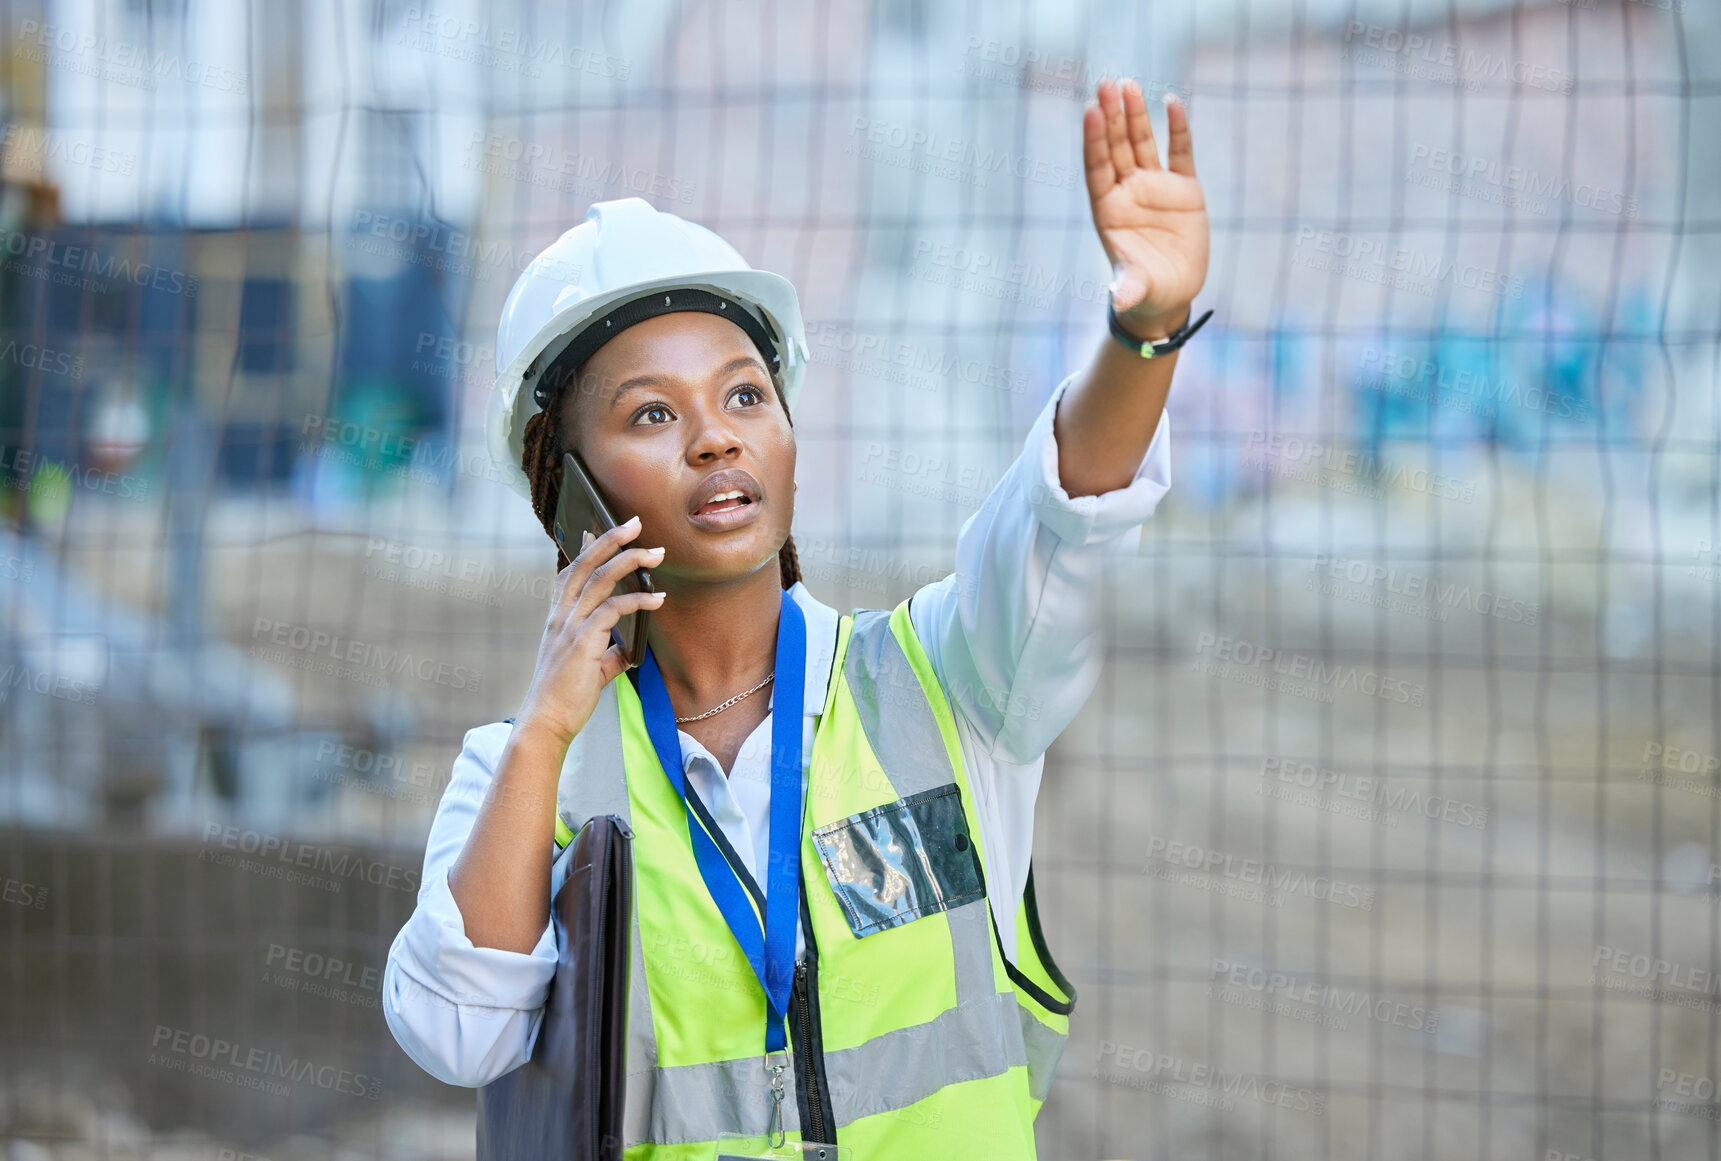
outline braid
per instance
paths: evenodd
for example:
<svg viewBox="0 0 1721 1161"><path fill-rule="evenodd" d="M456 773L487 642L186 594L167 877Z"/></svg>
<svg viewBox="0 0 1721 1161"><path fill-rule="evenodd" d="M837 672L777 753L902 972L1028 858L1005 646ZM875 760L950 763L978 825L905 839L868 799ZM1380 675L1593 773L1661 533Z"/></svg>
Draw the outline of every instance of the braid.
<svg viewBox="0 0 1721 1161"><path fill-rule="evenodd" d="M532 415L528 420L523 431L523 470L529 481L533 508L546 532L555 544L554 524L563 472L560 457L553 453L560 444L559 399L552 399L551 406ZM571 563L557 543L557 573Z"/></svg>
<svg viewBox="0 0 1721 1161"><path fill-rule="evenodd" d="M561 381L551 385L549 406L533 415L527 420L522 433L523 451L522 468L529 482L533 508L541 524L554 543L554 525L563 474L560 450L563 444L560 419L563 387L578 369L562 372ZM777 555L782 588L787 589L803 579L791 533ZM559 574L570 562L558 544L556 570ZM788 418L789 414L777 376L772 375L773 386ZM544 374L556 374L559 368L553 364Z"/></svg>
<svg viewBox="0 0 1721 1161"><path fill-rule="evenodd" d="M779 568L782 588L786 590L802 580L802 576L792 535L790 532L778 554ZM768 372L771 378L773 389L784 410L785 416L792 430L793 423L783 391L781 381L776 373ZM790 495L792 503L793 488Z"/></svg>
<svg viewBox="0 0 1721 1161"><path fill-rule="evenodd" d="M786 589L790 588L802 578L792 534L790 534L779 552L778 558L782 587Z"/></svg>

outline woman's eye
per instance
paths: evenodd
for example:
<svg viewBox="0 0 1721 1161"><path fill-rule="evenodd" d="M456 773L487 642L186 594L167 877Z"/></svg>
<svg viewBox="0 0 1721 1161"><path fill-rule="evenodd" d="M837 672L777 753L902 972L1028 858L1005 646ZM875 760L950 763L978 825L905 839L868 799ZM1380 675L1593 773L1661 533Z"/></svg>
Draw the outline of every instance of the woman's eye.
<svg viewBox="0 0 1721 1161"><path fill-rule="evenodd" d="M633 422L637 425L655 426L667 421L672 417L668 408L660 404L652 404L641 408L633 417ZM752 384L744 384L731 391L730 401L741 400L743 406L756 405L765 402L767 398L762 389ZM657 420L647 418L655 414L665 418Z"/></svg>

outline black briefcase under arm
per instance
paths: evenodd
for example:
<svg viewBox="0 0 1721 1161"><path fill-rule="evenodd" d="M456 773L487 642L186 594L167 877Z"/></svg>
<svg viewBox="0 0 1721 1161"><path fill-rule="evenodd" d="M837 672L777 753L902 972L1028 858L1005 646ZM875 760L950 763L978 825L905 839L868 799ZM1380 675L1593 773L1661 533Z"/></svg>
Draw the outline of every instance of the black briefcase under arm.
<svg viewBox="0 0 1721 1161"><path fill-rule="evenodd" d="M630 828L619 816L599 815L586 822L572 839L569 872L551 907L559 958L530 1060L478 1090L477 1161L619 1161L623 1153L622 1131L626 1073L625 1050L631 943L633 871Z"/></svg>

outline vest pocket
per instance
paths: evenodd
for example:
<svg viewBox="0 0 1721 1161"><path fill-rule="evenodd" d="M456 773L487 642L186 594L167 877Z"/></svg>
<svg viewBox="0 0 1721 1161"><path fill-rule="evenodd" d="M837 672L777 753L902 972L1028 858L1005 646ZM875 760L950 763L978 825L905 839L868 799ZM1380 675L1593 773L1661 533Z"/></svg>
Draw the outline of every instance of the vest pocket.
<svg viewBox="0 0 1721 1161"><path fill-rule="evenodd" d="M957 783L951 782L819 827L812 834L828 879L855 937L863 937L984 898L983 880L973 839L969 834Z"/></svg>

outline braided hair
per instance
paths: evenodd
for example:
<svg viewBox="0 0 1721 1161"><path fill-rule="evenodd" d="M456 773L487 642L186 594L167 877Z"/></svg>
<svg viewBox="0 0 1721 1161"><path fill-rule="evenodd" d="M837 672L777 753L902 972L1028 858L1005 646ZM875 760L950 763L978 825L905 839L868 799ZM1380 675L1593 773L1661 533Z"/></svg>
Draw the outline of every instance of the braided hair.
<svg viewBox="0 0 1721 1161"><path fill-rule="evenodd" d="M568 367L558 359L544 373L546 378L555 377L548 385L549 405L528 418L522 433L523 449L522 468L529 482L533 508L541 524L554 541L553 529L563 475L562 452L565 446L561 418L563 391L568 382L575 379L578 369ZM803 578L791 533L778 553L781 586L786 590ZM770 374L776 396L792 426L779 375ZM558 543L556 568L559 573L570 562Z"/></svg>

